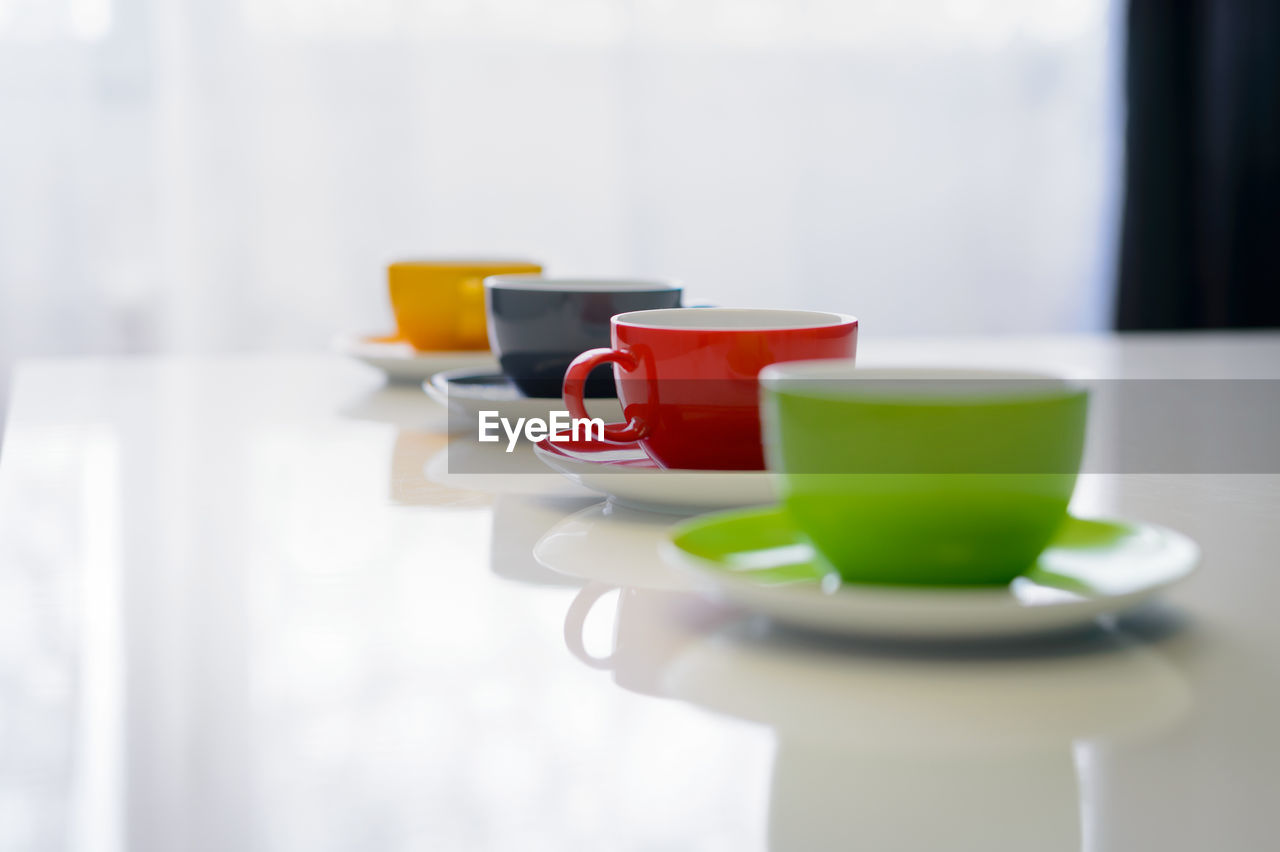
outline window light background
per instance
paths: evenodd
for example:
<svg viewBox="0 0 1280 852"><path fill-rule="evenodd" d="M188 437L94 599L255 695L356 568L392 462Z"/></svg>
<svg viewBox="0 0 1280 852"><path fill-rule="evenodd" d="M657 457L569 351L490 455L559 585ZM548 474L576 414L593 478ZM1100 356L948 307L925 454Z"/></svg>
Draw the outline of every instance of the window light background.
<svg viewBox="0 0 1280 852"><path fill-rule="evenodd" d="M1108 0L658 0L239 0L0 0L0 390L16 357L42 354L322 349L336 331L389 329L382 268L391 259L436 253L522 254L543 261L551 273L675 276L697 297L733 305L823 308L858 314L864 335L1081 331L1107 327L1113 275L1121 127L1118 6Z"/></svg>

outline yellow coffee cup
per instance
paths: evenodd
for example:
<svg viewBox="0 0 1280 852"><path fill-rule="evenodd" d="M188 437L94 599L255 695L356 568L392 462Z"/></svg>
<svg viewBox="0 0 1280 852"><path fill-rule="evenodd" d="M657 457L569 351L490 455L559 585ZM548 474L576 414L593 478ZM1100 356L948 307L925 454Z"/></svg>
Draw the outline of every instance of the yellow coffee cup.
<svg viewBox="0 0 1280 852"><path fill-rule="evenodd" d="M539 274L543 268L537 263L514 260L419 260L391 263L388 268L389 296L397 327L396 337L409 343L418 351L484 350L488 348L483 283L484 277L506 274Z"/></svg>

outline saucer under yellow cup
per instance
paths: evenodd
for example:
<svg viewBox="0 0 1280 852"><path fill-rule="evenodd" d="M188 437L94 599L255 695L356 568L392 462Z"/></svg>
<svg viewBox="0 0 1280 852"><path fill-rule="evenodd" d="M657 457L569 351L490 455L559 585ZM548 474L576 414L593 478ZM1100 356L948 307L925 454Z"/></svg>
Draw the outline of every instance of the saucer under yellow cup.
<svg viewBox="0 0 1280 852"><path fill-rule="evenodd" d="M392 263L388 267L389 296L397 327L394 339L406 341L418 351L460 351L488 349L483 281L487 276L507 274L539 274L543 269L538 263L516 260L417 260Z"/></svg>

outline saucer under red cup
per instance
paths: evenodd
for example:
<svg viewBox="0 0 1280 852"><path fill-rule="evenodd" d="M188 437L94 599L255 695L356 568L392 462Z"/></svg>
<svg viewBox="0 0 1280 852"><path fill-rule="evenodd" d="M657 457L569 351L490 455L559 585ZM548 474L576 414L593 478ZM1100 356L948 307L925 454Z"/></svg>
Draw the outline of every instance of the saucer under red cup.
<svg viewBox="0 0 1280 852"><path fill-rule="evenodd" d="M763 470L757 373L771 363L822 358L854 358L859 321L848 314L798 310L704 308L646 310L619 314L611 320L612 348L590 349L573 360L564 376L563 399L571 418L588 417L583 401L583 383L595 367L612 362L619 396L627 422L605 425L603 447L636 442L660 466L671 469L714 470Z"/></svg>

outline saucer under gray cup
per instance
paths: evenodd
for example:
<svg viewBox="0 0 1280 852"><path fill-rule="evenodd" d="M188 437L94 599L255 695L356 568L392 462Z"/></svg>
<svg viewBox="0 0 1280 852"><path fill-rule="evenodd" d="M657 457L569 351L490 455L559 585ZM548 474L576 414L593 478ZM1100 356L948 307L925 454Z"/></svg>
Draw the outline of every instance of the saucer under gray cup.
<svg viewBox="0 0 1280 852"><path fill-rule="evenodd" d="M585 350L610 346L610 321L614 315L632 311L680 307L683 289L678 282L663 279L551 278L534 275L503 275L490 277L484 280L486 317L490 346L503 372L525 396L539 398L560 398L565 373L571 361ZM586 383L587 397L612 397L616 392L611 370L597 370Z"/></svg>

